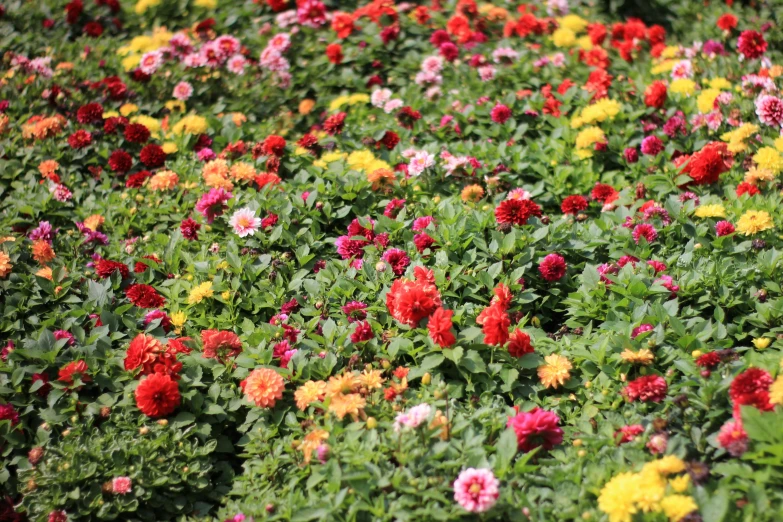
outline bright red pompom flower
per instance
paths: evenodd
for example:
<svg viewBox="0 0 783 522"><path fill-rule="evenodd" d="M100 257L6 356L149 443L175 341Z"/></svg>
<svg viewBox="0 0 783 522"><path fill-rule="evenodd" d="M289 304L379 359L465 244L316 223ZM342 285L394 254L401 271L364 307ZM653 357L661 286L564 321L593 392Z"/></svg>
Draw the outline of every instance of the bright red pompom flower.
<svg viewBox="0 0 783 522"><path fill-rule="evenodd" d="M178 383L167 374L154 373L148 376L141 381L136 389L135 394L136 404L140 411L149 417L154 418L164 417L172 413L180 405L181 397L179 390Z"/></svg>

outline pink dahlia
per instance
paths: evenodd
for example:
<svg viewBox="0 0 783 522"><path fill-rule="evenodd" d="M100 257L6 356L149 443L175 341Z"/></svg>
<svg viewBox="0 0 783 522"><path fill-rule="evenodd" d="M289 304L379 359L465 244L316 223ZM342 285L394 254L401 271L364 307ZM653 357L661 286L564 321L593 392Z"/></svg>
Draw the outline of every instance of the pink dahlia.
<svg viewBox="0 0 783 522"><path fill-rule="evenodd" d="M508 419L507 426L513 429L517 438L518 450L526 452L541 446L546 450L550 450L563 442L563 431L559 426L559 418L555 412L546 411L537 407L529 412L522 412Z"/></svg>
<svg viewBox="0 0 783 522"><path fill-rule="evenodd" d="M719 237L725 236L731 234L735 232L735 228L731 222L723 220L716 223L715 227L716 235Z"/></svg>
<svg viewBox="0 0 783 522"><path fill-rule="evenodd" d="M748 437L740 421L730 420L723 425L719 432L717 439L720 445L730 454L735 457L739 457L747 451L748 447Z"/></svg>
<svg viewBox="0 0 783 522"><path fill-rule="evenodd" d="M207 220L207 222L211 224L215 218L223 214L227 205L226 202L231 199L233 195L221 188L212 188L209 192L203 195L195 207L196 211L202 213Z"/></svg>
<svg viewBox="0 0 783 522"><path fill-rule="evenodd" d="M405 251L395 248L390 248L382 256L383 261L390 265L395 275L400 276L405 272L406 267L410 264L410 260Z"/></svg>
<svg viewBox="0 0 783 522"><path fill-rule="evenodd" d="M261 225L261 218L256 217L255 213L256 212L247 207L237 210L230 218L229 223L232 227L235 233L241 238L254 234Z"/></svg>
<svg viewBox="0 0 783 522"><path fill-rule="evenodd" d="M546 256L539 265L539 271L544 279L549 282L553 282L559 280L565 275L567 266L565 259L560 254L553 253Z"/></svg>
<svg viewBox="0 0 783 522"><path fill-rule="evenodd" d="M646 155L652 156L656 156L663 150L664 146L661 140L656 136L648 136L643 139L641 146L641 152Z"/></svg>
<svg viewBox="0 0 783 522"><path fill-rule="evenodd" d="M454 498L457 503L466 510L470 512L479 513L487 511L493 507L496 502L499 495L499 482L490 469L481 469L469 468L461 472L454 484Z"/></svg>
<svg viewBox="0 0 783 522"><path fill-rule="evenodd" d="M649 243L654 242L658 235L656 230L654 226L650 224L644 223L644 224L635 225L632 235L636 244L639 244L639 242L642 237Z"/></svg>
<svg viewBox="0 0 783 522"><path fill-rule="evenodd" d="M126 476L117 477L112 480L112 492L115 494L120 494L124 495L130 493L132 488L132 483L130 478Z"/></svg>
<svg viewBox="0 0 783 522"><path fill-rule="evenodd" d="M631 336L633 338L635 338L643 333L654 330L653 324L645 323L633 329Z"/></svg>
<svg viewBox="0 0 783 522"><path fill-rule="evenodd" d="M774 96L763 94L757 98L755 102L756 112L761 122L767 125L775 127L780 127L783 123L783 100Z"/></svg>
<svg viewBox="0 0 783 522"><path fill-rule="evenodd" d="M505 123L512 115L510 108L505 105L501 104L497 104L492 108L490 115L493 122L501 124Z"/></svg>

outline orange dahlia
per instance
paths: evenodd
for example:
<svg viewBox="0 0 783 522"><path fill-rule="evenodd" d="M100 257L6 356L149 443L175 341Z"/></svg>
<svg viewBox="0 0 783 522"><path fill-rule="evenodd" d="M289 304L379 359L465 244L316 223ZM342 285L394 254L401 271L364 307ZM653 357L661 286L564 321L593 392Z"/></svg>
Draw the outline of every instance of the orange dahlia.
<svg viewBox="0 0 783 522"><path fill-rule="evenodd" d="M314 402L323 400L326 387L326 383L323 381L314 381L310 380L298 388L294 395L297 407L303 411L312 403Z"/></svg>
<svg viewBox="0 0 783 522"><path fill-rule="evenodd" d="M52 261L55 257L55 253L51 246L46 241L42 240L37 240L33 242L32 250L33 256L36 261L41 265L45 265Z"/></svg>
<svg viewBox="0 0 783 522"><path fill-rule="evenodd" d="M242 381L241 386L247 398L258 406L266 408L270 408L274 407L276 400L281 399L285 385L283 377L274 370L267 368L257 368L251 372L245 381Z"/></svg>
<svg viewBox="0 0 783 522"><path fill-rule="evenodd" d="M10 261L10 257L4 252L0 251L0 278L3 278L10 274L12 269L12 265Z"/></svg>

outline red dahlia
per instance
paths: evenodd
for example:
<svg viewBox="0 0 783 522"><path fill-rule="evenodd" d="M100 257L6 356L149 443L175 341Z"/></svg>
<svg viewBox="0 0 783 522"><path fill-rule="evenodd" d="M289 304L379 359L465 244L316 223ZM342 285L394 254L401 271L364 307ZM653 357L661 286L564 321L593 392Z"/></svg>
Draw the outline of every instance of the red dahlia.
<svg viewBox="0 0 783 522"><path fill-rule="evenodd" d="M508 224L525 225L530 217L538 217L542 216L541 207L531 200L515 199L507 199L500 203L495 210L496 221L500 224Z"/></svg>
<svg viewBox="0 0 783 522"><path fill-rule="evenodd" d="M663 108L664 105L667 99L667 86L661 81L655 81L647 87L644 94L644 101L646 106L658 109Z"/></svg>
<svg viewBox="0 0 783 522"><path fill-rule="evenodd" d="M163 417L169 415L180 405L181 399L177 381L173 380L170 375L155 373L148 376L141 381L136 389L135 393L136 405L142 413L152 418Z"/></svg>
<svg viewBox="0 0 783 522"><path fill-rule="evenodd" d="M588 204L587 199L580 195L572 195L565 198L561 205L561 211L565 214L576 214L579 212L588 208Z"/></svg>
<svg viewBox="0 0 783 522"><path fill-rule="evenodd" d="M526 354L534 352L530 337L528 334L517 328L511 335L508 347L509 354L515 357L521 357Z"/></svg>
<svg viewBox="0 0 783 522"><path fill-rule="evenodd" d="M125 126L124 134L125 140L129 142L142 144L147 142L151 135L146 126L138 123L131 123Z"/></svg>
<svg viewBox="0 0 783 522"><path fill-rule="evenodd" d="M341 134L343 130L347 114L344 112L340 112L326 119L323 126L324 130L328 134L333 136Z"/></svg>
<svg viewBox="0 0 783 522"><path fill-rule="evenodd" d="M142 308L159 308L165 304L165 298L159 294L157 292L154 287L144 284L133 284L126 291L126 297L136 306Z"/></svg>
<svg viewBox="0 0 783 522"><path fill-rule="evenodd" d="M591 192L591 196L593 200L599 201L603 204L611 203L612 202L619 198L619 192L610 185L606 184L597 183L594 187Z"/></svg>
<svg viewBox="0 0 783 522"><path fill-rule="evenodd" d="M739 52L747 59L752 59L760 57L766 52L768 44L761 33L753 30L746 30L741 33L737 43Z"/></svg>
<svg viewBox="0 0 783 522"><path fill-rule="evenodd" d="M767 371L757 368L750 368L736 376L730 386L729 395L736 406L743 405L749 405L754 406L763 411L769 411L773 409L773 405L769 402L769 388L773 381L771 376Z"/></svg>
<svg viewBox="0 0 783 522"><path fill-rule="evenodd" d="M451 332L453 311L438 307L430 317L427 327L429 332L429 336L435 343L441 347L451 347L456 341L455 335Z"/></svg>
<svg viewBox="0 0 783 522"><path fill-rule="evenodd" d="M130 170L133 161L131 156L127 152L120 150L115 150L110 156L108 161L110 169L114 172L121 173L125 173Z"/></svg>
<svg viewBox="0 0 783 522"><path fill-rule="evenodd" d="M147 168L156 168L161 167L165 164L166 158L166 154L162 148L162 147L156 144L148 144L140 151L140 160Z"/></svg>
<svg viewBox="0 0 783 522"><path fill-rule="evenodd" d="M118 262L106 259L100 259L95 264L96 273L99 277L104 278L110 277L115 271L119 271L120 275L124 279L129 277L129 268L123 263Z"/></svg>
<svg viewBox="0 0 783 522"><path fill-rule="evenodd" d="M78 130L72 134L68 138L68 143L70 147L76 150L81 149L90 145L92 141L92 135L88 132L84 130Z"/></svg>
<svg viewBox="0 0 783 522"><path fill-rule="evenodd" d="M242 344L240 338L234 333L230 331L210 330L205 330L201 332L201 337L203 345L203 357L216 359L222 362L229 358L238 356L242 351Z"/></svg>
<svg viewBox="0 0 783 522"><path fill-rule="evenodd" d="M657 403L662 401L666 397L667 389L667 383L663 378L657 375L646 376L640 377L632 381L623 389L622 393L629 401L633 402L638 400L644 402L652 401Z"/></svg>
<svg viewBox="0 0 783 522"><path fill-rule="evenodd" d="M546 256L539 265L538 269L544 279L549 282L553 282L559 280L565 275L567 266L564 258L558 254L553 253Z"/></svg>
<svg viewBox="0 0 783 522"><path fill-rule="evenodd" d="M269 135L264 141L262 145L262 151L265 156L273 156L282 157L285 151L286 140L280 136L276 135Z"/></svg>
<svg viewBox="0 0 783 522"><path fill-rule="evenodd" d="M410 106L404 106L397 114L397 119L400 125L404 128L408 129L412 129L416 121L420 120L422 116L420 112L412 109Z"/></svg>
<svg viewBox="0 0 783 522"><path fill-rule="evenodd" d="M103 119L103 107L98 103L90 103L80 107L77 111L77 121L83 124L100 123Z"/></svg>

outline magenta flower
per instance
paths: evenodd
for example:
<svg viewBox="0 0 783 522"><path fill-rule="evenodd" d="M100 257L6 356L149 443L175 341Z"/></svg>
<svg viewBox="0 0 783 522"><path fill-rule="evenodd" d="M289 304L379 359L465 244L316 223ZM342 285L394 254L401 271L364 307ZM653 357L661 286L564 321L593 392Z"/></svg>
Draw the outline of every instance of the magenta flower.
<svg viewBox="0 0 783 522"><path fill-rule="evenodd" d="M636 244L639 244L639 242L642 237L649 243L654 242L658 235L656 230L654 226L650 224L644 223L635 226L633 230L632 235Z"/></svg>
<svg viewBox="0 0 783 522"><path fill-rule="evenodd" d="M232 199L233 195L221 188L212 188L208 193L204 194L196 205L195 210L201 213L206 218L207 222L211 224L215 218L222 215L227 207L226 202Z"/></svg>
<svg viewBox="0 0 783 522"><path fill-rule="evenodd" d="M540 446L547 451L562 443L563 439L563 431L559 426L559 418L555 412L546 411L537 407L528 412L522 412L508 419L507 426L513 429L517 438L519 451L527 452Z"/></svg>

